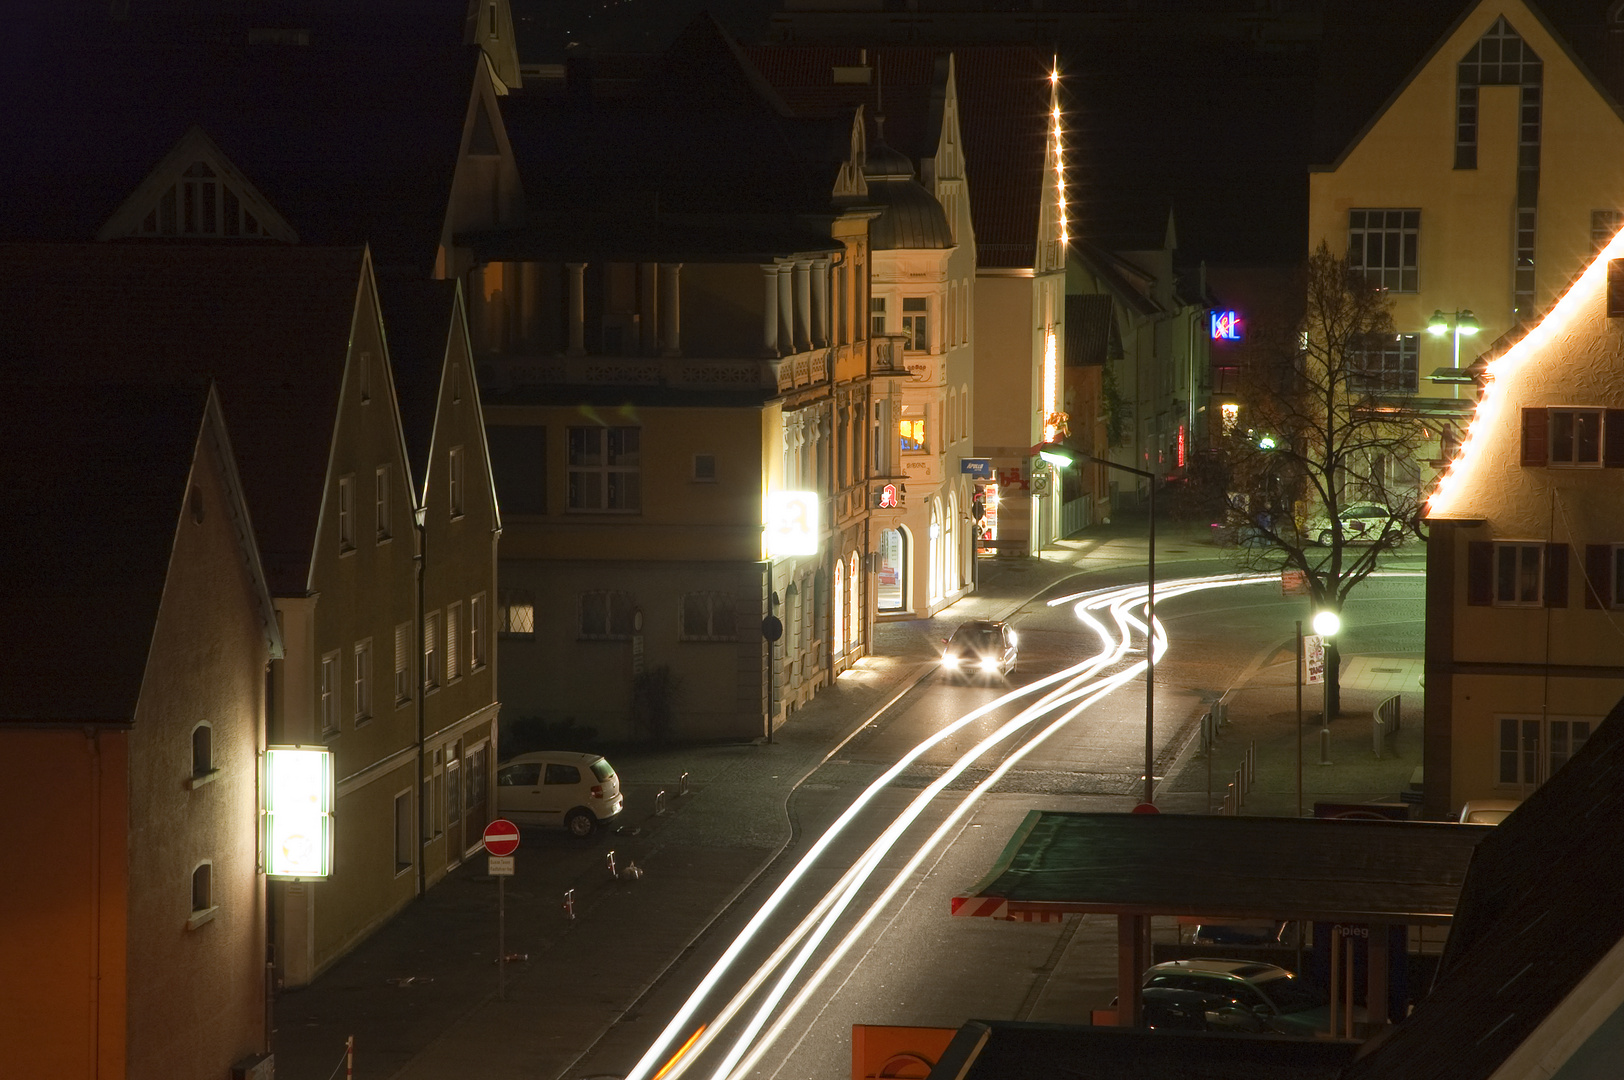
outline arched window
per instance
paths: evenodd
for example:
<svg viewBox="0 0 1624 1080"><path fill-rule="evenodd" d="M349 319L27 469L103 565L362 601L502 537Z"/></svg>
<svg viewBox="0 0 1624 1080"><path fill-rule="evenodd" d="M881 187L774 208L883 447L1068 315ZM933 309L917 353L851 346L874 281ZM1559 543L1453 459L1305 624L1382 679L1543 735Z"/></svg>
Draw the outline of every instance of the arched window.
<svg viewBox="0 0 1624 1080"><path fill-rule="evenodd" d="M192 777L198 777L208 775L214 771L212 748L212 729L209 724L203 723L194 728L192 735Z"/></svg>
<svg viewBox="0 0 1624 1080"><path fill-rule="evenodd" d="M863 630L864 624L860 603L861 591L859 587L859 564L858 555L855 551L850 554L847 579L848 632L853 648L864 640Z"/></svg>
<svg viewBox="0 0 1624 1080"><path fill-rule="evenodd" d="M880 536L876 597L878 610L888 612L905 610L907 606L907 586L909 571L909 540L906 528L883 530Z"/></svg>
<svg viewBox="0 0 1624 1080"><path fill-rule="evenodd" d="M943 576L941 571L943 536L941 521L941 507L939 499L932 498L930 506L929 540L927 557L928 567L927 590L927 600L933 603L943 596Z"/></svg>
<svg viewBox="0 0 1624 1080"><path fill-rule="evenodd" d="M832 641L832 652L836 657L846 652L845 627L845 583L844 560L837 560L834 567L834 591Z"/></svg>
<svg viewBox="0 0 1624 1080"><path fill-rule="evenodd" d="M944 569L944 593L950 594L956 591L960 586L959 559L957 539L958 504L956 491L950 491L948 505L944 523L943 565Z"/></svg>

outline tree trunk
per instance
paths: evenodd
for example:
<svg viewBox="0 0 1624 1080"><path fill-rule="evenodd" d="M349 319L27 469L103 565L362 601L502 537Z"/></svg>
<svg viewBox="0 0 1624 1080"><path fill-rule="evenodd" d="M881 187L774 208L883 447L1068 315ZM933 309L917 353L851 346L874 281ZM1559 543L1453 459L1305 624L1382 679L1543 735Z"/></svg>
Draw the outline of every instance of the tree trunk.
<svg viewBox="0 0 1624 1080"><path fill-rule="evenodd" d="M1326 723L1340 715L1341 708L1340 697L1340 653L1333 637L1326 640L1325 657L1326 699Z"/></svg>

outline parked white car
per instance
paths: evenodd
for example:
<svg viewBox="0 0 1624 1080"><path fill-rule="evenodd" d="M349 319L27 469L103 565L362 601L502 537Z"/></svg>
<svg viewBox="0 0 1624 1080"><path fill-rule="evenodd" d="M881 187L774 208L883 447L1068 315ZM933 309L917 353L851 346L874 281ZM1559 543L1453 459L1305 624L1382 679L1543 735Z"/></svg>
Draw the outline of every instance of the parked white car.
<svg viewBox="0 0 1624 1080"><path fill-rule="evenodd" d="M1392 542L1401 543L1405 540L1404 525L1387 507L1373 503L1361 503L1344 508L1338 515L1344 540L1351 543L1378 541L1387 531L1392 534ZM1306 536L1321 546L1328 546L1333 540L1333 531L1329 519L1322 516L1312 520L1305 529Z"/></svg>
<svg viewBox="0 0 1624 1080"><path fill-rule="evenodd" d="M521 825L562 826L583 839L622 811L624 802L616 772L601 755L576 752L540 751L522 754L498 767L496 797L499 815Z"/></svg>

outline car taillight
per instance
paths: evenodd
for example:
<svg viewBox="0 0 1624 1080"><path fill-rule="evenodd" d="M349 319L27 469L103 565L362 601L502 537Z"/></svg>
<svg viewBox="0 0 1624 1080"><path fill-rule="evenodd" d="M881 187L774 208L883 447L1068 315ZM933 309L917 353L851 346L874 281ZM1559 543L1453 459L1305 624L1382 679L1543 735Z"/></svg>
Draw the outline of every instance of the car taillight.
<svg viewBox="0 0 1624 1080"><path fill-rule="evenodd" d="M602 785L593 785L590 790L591 797L600 799L603 798L603 789Z"/></svg>

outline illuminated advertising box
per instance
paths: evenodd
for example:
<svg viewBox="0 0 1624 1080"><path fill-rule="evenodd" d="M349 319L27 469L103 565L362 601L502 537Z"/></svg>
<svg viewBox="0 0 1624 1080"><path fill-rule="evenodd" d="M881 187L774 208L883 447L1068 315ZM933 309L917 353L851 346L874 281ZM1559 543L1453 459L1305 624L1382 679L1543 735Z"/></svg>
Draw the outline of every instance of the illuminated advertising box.
<svg viewBox="0 0 1624 1080"><path fill-rule="evenodd" d="M265 757L264 816L266 873L270 878L313 879L329 877L332 866L333 836L332 813L336 795L331 752L326 750L296 747L268 747Z"/></svg>
<svg viewBox="0 0 1624 1080"><path fill-rule="evenodd" d="M819 547L819 499L816 492L774 491L769 493L766 506L766 531L769 556L773 558L817 554Z"/></svg>

